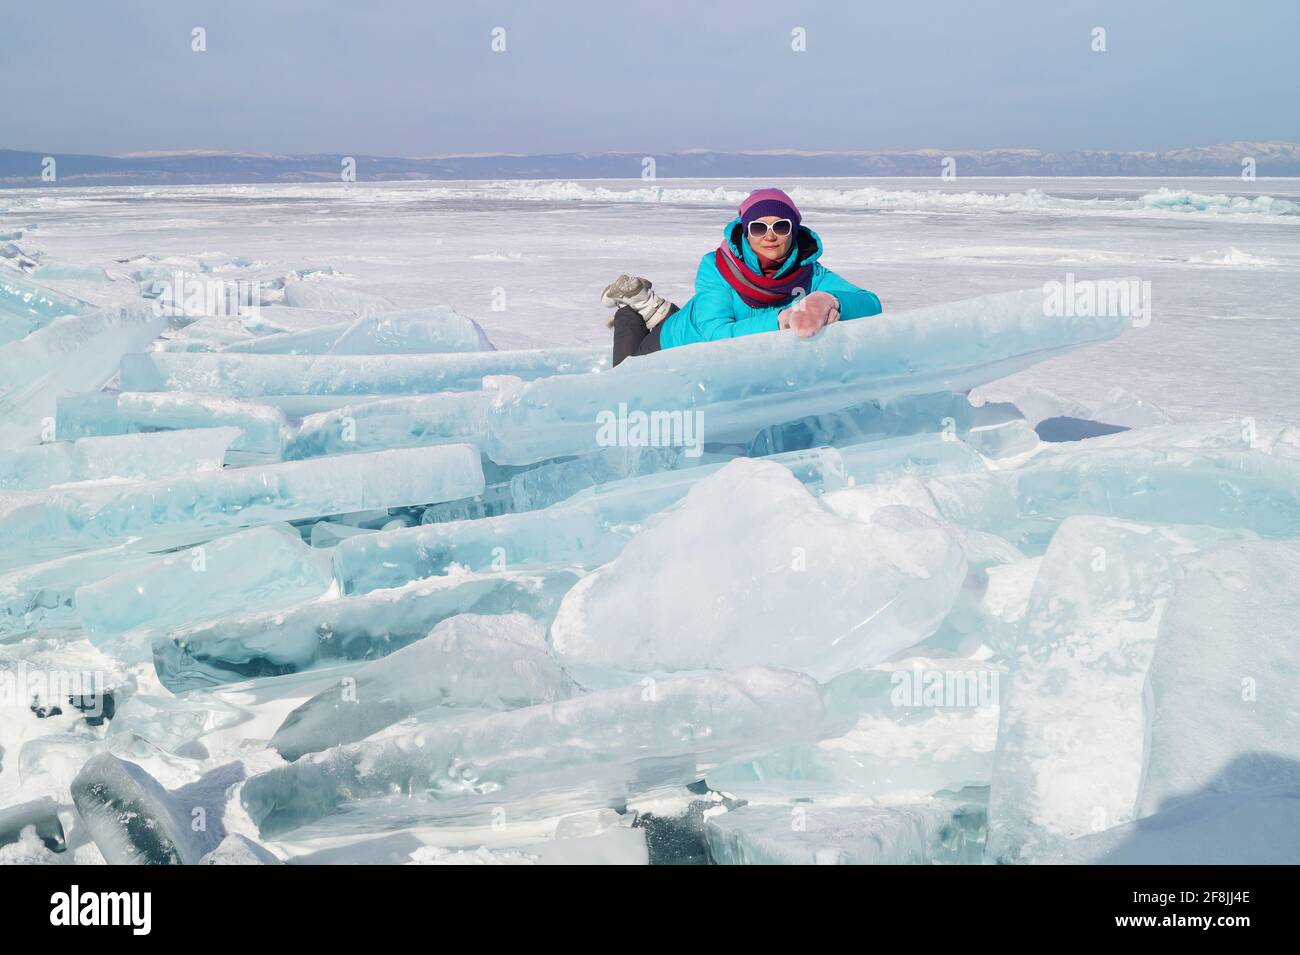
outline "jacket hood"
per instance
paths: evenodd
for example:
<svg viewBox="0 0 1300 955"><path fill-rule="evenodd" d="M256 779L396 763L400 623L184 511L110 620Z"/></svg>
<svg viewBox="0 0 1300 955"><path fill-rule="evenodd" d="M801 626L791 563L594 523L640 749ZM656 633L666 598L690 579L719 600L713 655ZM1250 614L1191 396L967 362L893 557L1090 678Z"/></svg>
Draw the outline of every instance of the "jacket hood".
<svg viewBox="0 0 1300 955"><path fill-rule="evenodd" d="M822 253L823 247L819 236L806 226L801 224L796 231L795 246L774 277L779 277L796 267L816 262ZM735 216L724 228L724 238L737 256L741 257L747 266L755 273L762 273L757 255L744 237L741 216Z"/></svg>

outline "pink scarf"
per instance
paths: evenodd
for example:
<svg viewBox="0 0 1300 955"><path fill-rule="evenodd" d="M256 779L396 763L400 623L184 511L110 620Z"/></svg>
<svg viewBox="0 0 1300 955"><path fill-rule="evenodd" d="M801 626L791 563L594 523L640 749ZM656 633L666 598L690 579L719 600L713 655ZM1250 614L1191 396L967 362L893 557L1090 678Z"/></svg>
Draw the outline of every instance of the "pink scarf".
<svg viewBox="0 0 1300 955"><path fill-rule="evenodd" d="M793 301L797 292L808 293L813 273L812 263L797 267L783 276L770 278L751 270L744 260L736 255L730 242L724 240L715 253L715 264L719 273L736 292L747 305L756 308L785 305ZM799 241L803 233L802 226L788 255L803 256Z"/></svg>

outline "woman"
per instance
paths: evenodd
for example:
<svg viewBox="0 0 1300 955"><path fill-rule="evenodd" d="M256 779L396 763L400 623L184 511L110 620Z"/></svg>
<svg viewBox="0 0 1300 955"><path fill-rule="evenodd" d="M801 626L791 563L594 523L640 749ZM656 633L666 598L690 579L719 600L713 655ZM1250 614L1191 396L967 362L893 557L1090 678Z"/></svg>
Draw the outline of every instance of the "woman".
<svg viewBox="0 0 1300 955"><path fill-rule="evenodd" d="M633 355L640 355L688 344L789 328L801 337L811 337L830 322L879 314L882 309L877 295L853 285L819 263L823 245L817 234L801 224L801 216L791 197L777 188L754 190L740 205L739 214L725 226L723 244L703 257L697 273L695 295L680 309L653 292L650 280L622 275L603 291L602 304L617 308L614 318L614 366Z"/></svg>

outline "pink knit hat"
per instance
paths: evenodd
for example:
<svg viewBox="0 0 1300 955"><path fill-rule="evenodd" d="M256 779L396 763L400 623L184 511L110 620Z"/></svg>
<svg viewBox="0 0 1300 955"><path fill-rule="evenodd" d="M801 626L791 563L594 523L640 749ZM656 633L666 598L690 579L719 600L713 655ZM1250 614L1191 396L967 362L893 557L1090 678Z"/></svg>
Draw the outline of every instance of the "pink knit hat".
<svg viewBox="0 0 1300 955"><path fill-rule="evenodd" d="M795 230L799 227L801 220L800 212L792 199L782 190L774 188L767 188L752 191L740 205L739 212L743 226L747 229L751 221L767 216L777 216L791 219Z"/></svg>

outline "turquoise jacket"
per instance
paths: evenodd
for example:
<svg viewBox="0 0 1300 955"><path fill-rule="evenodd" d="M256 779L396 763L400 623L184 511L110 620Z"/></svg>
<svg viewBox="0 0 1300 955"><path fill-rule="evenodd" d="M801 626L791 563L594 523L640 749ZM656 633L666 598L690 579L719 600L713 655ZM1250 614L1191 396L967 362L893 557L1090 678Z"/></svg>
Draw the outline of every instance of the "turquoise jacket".
<svg viewBox="0 0 1300 955"><path fill-rule="evenodd" d="M720 274L715 263L715 250L703 255L696 277L695 293L678 311L664 320L660 333L660 346L665 349L677 346L778 330L778 314L787 306L755 307L748 305ZM815 232L801 225L800 230L815 248L798 262L798 251L793 252L777 272L779 276L804 263L813 263L813 274L808 292L821 291L832 294L839 301L842 320L881 314L882 308L879 298L872 292L859 288L817 262L822 252L822 242ZM724 228L724 238L752 270L759 272L759 259L738 228L741 221L738 215Z"/></svg>

